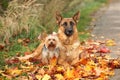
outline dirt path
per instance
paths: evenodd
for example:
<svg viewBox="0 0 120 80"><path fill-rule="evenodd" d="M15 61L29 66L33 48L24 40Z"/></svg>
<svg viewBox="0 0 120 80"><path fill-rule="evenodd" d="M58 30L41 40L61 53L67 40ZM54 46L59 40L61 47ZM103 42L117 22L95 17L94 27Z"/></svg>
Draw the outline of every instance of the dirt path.
<svg viewBox="0 0 120 80"><path fill-rule="evenodd" d="M115 2L111 2L108 8L103 15L99 18L95 24L96 24L95 28L93 30L92 34L94 34L97 40L98 39L104 39L102 40L110 39L114 39L117 44L116 46L110 47L111 51L111 56L117 58L115 57L120 57L120 0L112 0ZM120 69L119 69L115 71L117 72L115 73L116 75L109 80L120 80Z"/></svg>

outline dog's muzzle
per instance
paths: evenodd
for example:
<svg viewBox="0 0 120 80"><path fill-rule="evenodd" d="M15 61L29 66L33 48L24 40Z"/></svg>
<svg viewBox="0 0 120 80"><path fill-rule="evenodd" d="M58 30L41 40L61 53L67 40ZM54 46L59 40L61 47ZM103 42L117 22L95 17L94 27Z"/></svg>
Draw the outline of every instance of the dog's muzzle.
<svg viewBox="0 0 120 80"><path fill-rule="evenodd" d="M65 29L65 32L66 36L70 37L73 33L74 32L72 28L67 28L69 29Z"/></svg>

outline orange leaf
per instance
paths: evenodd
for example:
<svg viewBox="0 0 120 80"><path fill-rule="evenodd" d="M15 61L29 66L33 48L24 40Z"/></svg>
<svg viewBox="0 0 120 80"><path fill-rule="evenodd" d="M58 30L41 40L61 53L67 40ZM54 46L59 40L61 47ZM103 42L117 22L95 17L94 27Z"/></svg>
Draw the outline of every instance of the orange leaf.
<svg viewBox="0 0 120 80"><path fill-rule="evenodd" d="M103 78L107 75L103 72L101 72L100 77Z"/></svg>
<svg viewBox="0 0 120 80"><path fill-rule="evenodd" d="M79 63L83 65L86 65L88 61L88 59L86 58L82 58L84 59L81 59Z"/></svg>
<svg viewBox="0 0 120 80"><path fill-rule="evenodd" d="M50 65L55 66L57 63L57 58L56 57L52 57L54 58L50 59Z"/></svg>

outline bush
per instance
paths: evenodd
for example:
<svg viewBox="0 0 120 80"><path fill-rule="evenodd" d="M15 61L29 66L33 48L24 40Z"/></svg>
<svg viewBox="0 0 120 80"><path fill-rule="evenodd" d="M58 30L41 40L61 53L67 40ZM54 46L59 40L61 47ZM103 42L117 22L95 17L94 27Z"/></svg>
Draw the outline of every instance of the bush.
<svg viewBox="0 0 120 80"><path fill-rule="evenodd" d="M35 0L30 0L26 1L26 0L20 2L19 0L14 0L10 2L7 9L4 14L4 15L0 17L1 22L0 23L1 23L0 34L0 38L4 40L3 41L9 42L9 38L12 38L10 37L15 36L19 34L23 31L25 31L26 33L30 33L29 32L32 27L36 28L36 26L40 26L40 24L39 20L40 16L39 15L41 14L42 8L43 5L41 4L37 4Z"/></svg>

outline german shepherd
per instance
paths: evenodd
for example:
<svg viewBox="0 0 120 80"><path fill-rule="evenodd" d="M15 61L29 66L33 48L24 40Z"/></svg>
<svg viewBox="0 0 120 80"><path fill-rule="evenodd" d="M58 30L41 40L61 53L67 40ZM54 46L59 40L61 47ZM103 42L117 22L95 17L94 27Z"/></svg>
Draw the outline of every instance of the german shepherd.
<svg viewBox="0 0 120 80"><path fill-rule="evenodd" d="M60 13L56 12L56 21L59 27L58 30L58 36L63 46L63 48L64 46L66 50L63 50L67 52L60 53L61 56L59 57L61 57L58 63L61 64L65 61L66 61L70 64L72 65L76 63L79 59L80 55L80 49L79 51L80 46L80 42L78 38L78 35L77 24L79 20L80 14L79 10L75 15L74 13L74 16L70 18L63 18Z"/></svg>

